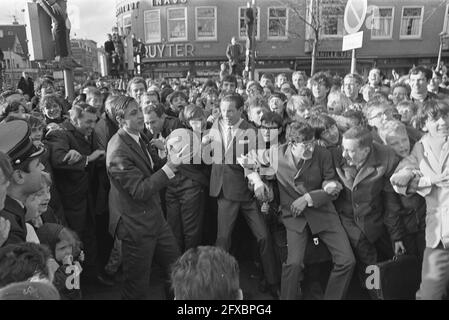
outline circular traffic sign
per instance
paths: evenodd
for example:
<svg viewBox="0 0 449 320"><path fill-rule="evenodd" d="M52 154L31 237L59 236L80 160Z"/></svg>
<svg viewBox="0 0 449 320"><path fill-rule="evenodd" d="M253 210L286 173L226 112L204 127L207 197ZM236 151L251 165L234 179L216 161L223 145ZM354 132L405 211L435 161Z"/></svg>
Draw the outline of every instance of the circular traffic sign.
<svg viewBox="0 0 449 320"><path fill-rule="evenodd" d="M344 17L344 25L347 32L349 34L355 33L359 31L363 24L365 20L367 12L367 0L348 0L345 10Z"/></svg>

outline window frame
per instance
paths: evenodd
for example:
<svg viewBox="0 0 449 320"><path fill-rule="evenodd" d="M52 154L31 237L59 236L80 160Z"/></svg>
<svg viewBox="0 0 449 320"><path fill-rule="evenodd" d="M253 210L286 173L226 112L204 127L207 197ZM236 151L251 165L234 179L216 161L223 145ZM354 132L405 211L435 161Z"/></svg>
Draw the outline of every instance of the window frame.
<svg viewBox="0 0 449 320"><path fill-rule="evenodd" d="M323 39L341 39L347 34L345 30L344 23L343 21L342 32L341 34L324 34L324 28L321 28L320 31L320 38ZM321 17L323 13L322 12L323 9L325 4L322 5L324 6L320 8L320 15ZM344 20L344 11L345 9L343 5L342 10L342 17ZM336 7L339 4L337 3L333 5ZM338 30L338 26L337 24L337 28Z"/></svg>
<svg viewBox="0 0 449 320"><path fill-rule="evenodd" d="M274 6L272 7L268 7L267 10L267 39L270 40L274 41L281 40L288 40L289 38L288 34L289 30L289 8L280 6ZM285 36L270 36L270 9L285 9L286 11L286 16L285 21L286 19L285 32Z"/></svg>
<svg viewBox="0 0 449 320"><path fill-rule="evenodd" d="M161 9L152 9L150 10L145 10L144 13L144 29L145 39L145 43L150 43L152 44L157 43L161 43L162 41L162 32ZM158 13L159 21L159 37L157 40L153 40L149 41L147 38L147 25L146 14L149 12L156 12Z"/></svg>
<svg viewBox="0 0 449 320"><path fill-rule="evenodd" d="M381 9L392 9L391 14L391 26L389 35L385 36L379 36L373 35L373 28L371 28L371 39L374 40L384 40L393 39L393 34L395 18L395 7L393 6L379 6L376 8ZM374 14L373 12L373 16L374 18Z"/></svg>
<svg viewBox="0 0 449 320"><path fill-rule="evenodd" d="M166 16L167 22L167 36L168 42L173 42L188 41L188 12L187 7L173 7L171 8L167 8L167 18ZM169 27L171 19L170 18L170 11L179 10L184 8L184 12L185 32L185 37L183 38L174 38L174 39L170 37L170 27Z"/></svg>
<svg viewBox="0 0 449 320"><path fill-rule="evenodd" d="M247 7L245 6L242 6L238 7L238 27L237 25L238 31L238 37L239 41L245 41L247 40L247 36L246 35L242 37L240 33L240 21L245 18L241 16L241 9L247 9ZM258 19L257 29L257 33L256 40L259 41L261 36L260 32L261 20L261 11L259 6L256 7L257 15L257 19L254 19L257 21Z"/></svg>
<svg viewBox="0 0 449 320"><path fill-rule="evenodd" d="M126 35L126 28L129 26L131 29L131 33L132 31L132 15L130 12L129 14L123 15L122 21L122 25L123 35ZM130 19L130 23L129 25L125 25L125 19L126 19L128 18Z"/></svg>
<svg viewBox="0 0 449 320"><path fill-rule="evenodd" d="M217 6L197 6L199 7L195 7L195 40L198 41L217 41L218 39L218 11ZM215 30L215 35L212 37L200 37L198 34L198 9L214 9L215 21L215 26L214 24Z"/></svg>
<svg viewBox="0 0 449 320"><path fill-rule="evenodd" d="M421 39L422 37L423 20L424 14L424 6L412 5L408 6L403 6L401 11L400 30L399 35L399 39L406 39L404 40L411 39ZM404 30L402 30L404 14L404 10L409 8L420 8L421 10L420 23L419 34L417 35L403 35L402 32Z"/></svg>

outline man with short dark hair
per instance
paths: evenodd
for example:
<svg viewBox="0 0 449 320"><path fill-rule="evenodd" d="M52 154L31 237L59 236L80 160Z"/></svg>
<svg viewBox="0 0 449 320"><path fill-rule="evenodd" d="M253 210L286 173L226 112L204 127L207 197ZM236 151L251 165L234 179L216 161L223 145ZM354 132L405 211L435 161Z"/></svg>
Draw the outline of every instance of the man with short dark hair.
<svg viewBox="0 0 449 320"><path fill-rule="evenodd" d="M394 255L405 251L402 240L405 235L405 229L396 213L400 210L400 200L395 193L389 180L399 161L393 149L373 142L373 135L368 129L361 127L350 128L343 136L342 147L342 159L340 163L336 163L336 170L344 188L339 197L335 202L335 205L353 248L363 280L366 275L365 267L390 259ZM394 241L394 253L391 247Z"/></svg>
<svg viewBox="0 0 449 320"><path fill-rule="evenodd" d="M234 226L239 213L243 214L258 243L260 255L266 279L270 286L270 290L274 293L279 282L277 268L272 244L264 218L260 215L257 204L248 187L243 168L239 164L237 159L256 147L256 132L254 127L241 117L244 104L242 97L236 94L224 96L220 103L221 117L213 125L208 136L203 139L206 148L210 147L214 158L212 166L210 185L210 196L218 198L218 227L216 245L228 250L231 246L231 237Z"/></svg>
<svg viewBox="0 0 449 320"><path fill-rule="evenodd" d="M243 295L239 283L239 267L235 258L221 248L213 247L198 247L189 250L175 262L172 268L171 277L171 281L176 300L243 300Z"/></svg>
<svg viewBox="0 0 449 320"><path fill-rule="evenodd" d="M28 197L41 189L42 172L44 168L40 160L40 156L44 153L44 148L37 148L32 142L30 138L31 131L27 123L21 120L0 124L0 150L9 156L13 170L9 173L10 179L10 183L7 189L7 194L3 210L0 212L0 216L9 221L10 225L10 229L9 236L4 245L25 242L27 233L25 222L25 204ZM7 163L2 166L3 174L8 175L9 169Z"/></svg>
<svg viewBox="0 0 449 320"><path fill-rule="evenodd" d="M232 37L231 42L228 46L226 50L226 57L227 55L230 70L230 74L236 76L239 72L240 66L239 66L241 58L243 54L243 50L239 43L236 41L236 37Z"/></svg>
<svg viewBox="0 0 449 320"><path fill-rule="evenodd" d="M421 106L423 102L428 100L438 98L435 94L428 91L428 85L432 78L432 71L424 66L416 66L411 69L409 73L409 83L411 88L411 92L410 96L411 100Z"/></svg>
<svg viewBox="0 0 449 320"><path fill-rule="evenodd" d="M63 208L68 226L78 234L85 246L86 264L83 274L90 280L107 283L98 277L96 262L97 256L95 229L95 202L97 191L93 188L92 180L96 174L96 161L104 161L105 151L97 148L94 129L97 121L97 109L85 103L80 103L72 107L69 119L59 125L59 129L53 130L47 134L46 139L51 152L51 163L54 174L55 184L60 195Z"/></svg>
<svg viewBox="0 0 449 320"><path fill-rule="evenodd" d="M165 139L170 135L172 131L183 127L181 121L177 118L166 115L164 111L164 107L160 104L156 105L152 104L143 108L144 117L145 121L145 127L143 133L147 136L150 141L150 144L158 150L158 153L161 158L166 158L165 149Z"/></svg>
<svg viewBox="0 0 449 320"><path fill-rule="evenodd" d="M119 130L110 140L107 150L106 164L112 192L119 195L116 200L117 211L121 214L120 220L116 229L117 237L122 243L124 283L121 295L123 299L146 299L148 294L151 267L153 259L164 265L164 270L168 275L170 265L181 255L174 236L162 214L159 191L168 185L169 181L174 178L178 167L185 160L180 156L176 159L169 158L165 165L148 147L150 142L142 133L144 126L144 118L141 108L134 99L127 97L120 97L116 104L116 119L120 126Z"/></svg>
<svg viewBox="0 0 449 320"><path fill-rule="evenodd" d="M235 76L233 75L228 75L224 77L221 84L221 91L222 93L231 94L235 93L237 88L237 80Z"/></svg>
<svg viewBox="0 0 449 320"><path fill-rule="evenodd" d="M315 131L309 124L301 122L293 122L287 135L288 144L273 146L266 155L258 160L262 165L269 165L274 169L279 188L282 221L286 228L287 236L288 257L282 268L281 298L287 300L294 300L298 298L299 291L299 283L303 278L304 258L309 236L308 228L324 242L331 254L334 267L330 276L325 295L325 299L339 300L345 298L355 265L355 259L347 236L332 202L342 188L336 180L336 175L332 165L332 157L330 152L323 147L317 145L315 139ZM263 199L265 191L260 191L266 188L257 171L253 171L247 177L254 183L255 193L259 200Z"/></svg>

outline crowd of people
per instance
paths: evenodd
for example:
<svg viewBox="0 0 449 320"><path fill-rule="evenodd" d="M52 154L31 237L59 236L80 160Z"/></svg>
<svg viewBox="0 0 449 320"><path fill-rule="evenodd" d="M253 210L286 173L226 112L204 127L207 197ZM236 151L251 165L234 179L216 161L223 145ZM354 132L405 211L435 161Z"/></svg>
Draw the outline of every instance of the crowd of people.
<svg viewBox="0 0 449 320"><path fill-rule="evenodd" d="M304 71L296 71L291 75L265 73L258 82L238 78L224 66L219 78L198 83L193 79L174 81L132 78L124 90L117 89L109 80L85 81L73 102L58 93L50 75L34 80L34 90L28 90L32 79L21 82L20 89L3 90L0 97L0 298L16 298L81 299L84 283L111 285L120 279L123 299L148 299L150 274L153 262L162 266L166 280L166 299L242 299L238 277L239 266L229 253L250 241L250 252L261 272L260 289L282 300L301 300L305 286L312 287L324 274L327 285L318 284L321 299L345 299L353 277L365 289L368 267L404 254L417 258L421 276L417 299L444 299L449 285L449 232L447 203L449 186L449 90L443 86L447 72L414 65L409 74L386 79L378 68L372 68L366 81L359 74L348 74L343 77L326 72L318 72L309 78ZM240 215L253 235L234 233ZM101 234L109 234L114 245L107 247L99 239ZM332 262L330 273L315 266L324 261ZM101 255L108 255L107 263L101 263Z"/></svg>

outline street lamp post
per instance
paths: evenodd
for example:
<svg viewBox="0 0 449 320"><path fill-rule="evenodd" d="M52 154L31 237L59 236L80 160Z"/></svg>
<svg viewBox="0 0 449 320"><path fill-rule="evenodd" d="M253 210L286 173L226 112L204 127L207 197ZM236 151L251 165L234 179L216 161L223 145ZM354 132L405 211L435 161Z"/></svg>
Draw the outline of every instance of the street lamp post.
<svg viewBox="0 0 449 320"><path fill-rule="evenodd" d="M247 6L246 15L245 19L247 32L246 59L246 69L249 74L249 80L254 80L255 72L255 49L256 51L255 44L255 18L256 20L255 13L255 0L250 1L252 2L247 1Z"/></svg>
<svg viewBox="0 0 449 320"><path fill-rule="evenodd" d="M437 65L436 69L439 70L441 63L442 54L443 46L443 40L449 35L445 32L441 32L439 35L440 37L440 41L438 57Z"/></svg>

